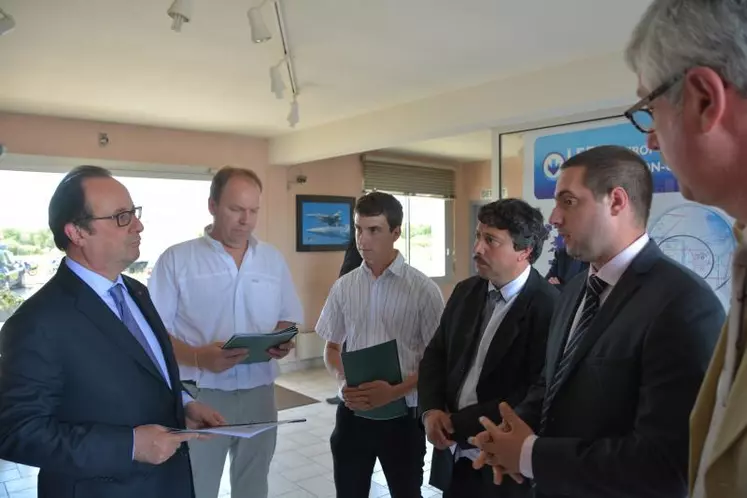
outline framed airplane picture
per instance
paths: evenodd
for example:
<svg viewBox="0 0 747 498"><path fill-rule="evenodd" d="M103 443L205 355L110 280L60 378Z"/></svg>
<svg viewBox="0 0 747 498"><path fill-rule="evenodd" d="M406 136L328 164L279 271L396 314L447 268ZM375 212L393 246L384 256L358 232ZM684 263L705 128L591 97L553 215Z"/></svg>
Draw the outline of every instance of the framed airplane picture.
<svg viewBox="0 0 747 498"><path fill-rule="evenodd" d="M347 249L353 233L353 211L356 198L352 197L309 195L296 195L296 251L301 252L326 251L343 251Z"/></svg>

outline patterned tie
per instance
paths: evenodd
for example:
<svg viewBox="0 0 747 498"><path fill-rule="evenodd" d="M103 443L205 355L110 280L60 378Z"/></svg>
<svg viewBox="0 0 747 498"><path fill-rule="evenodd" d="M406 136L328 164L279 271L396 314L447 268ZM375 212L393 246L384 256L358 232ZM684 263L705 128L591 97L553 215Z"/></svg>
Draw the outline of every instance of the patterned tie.
<svg viewBox="0 0 747 498"><path fill-rule="evenodd" d="M123 323L145 351L158 371L163 376L160 366L142 331L126 303L124 296L123 284L116 284L108 290L114 301L120 314Z"/></svg>
<svg viewBox="0 0 747 498"><path fill-rule="evenodd" d="M588 280L586 288L583 309L577 325L566 345L565 349L550 384L546 390L545 396L542 408L540 432L543 432L546 426L550 406L559 389L559 388L572 361L574 354L586 333L590 329L590 325L600 306L600 296L608 284L593 274Z"/></svg>

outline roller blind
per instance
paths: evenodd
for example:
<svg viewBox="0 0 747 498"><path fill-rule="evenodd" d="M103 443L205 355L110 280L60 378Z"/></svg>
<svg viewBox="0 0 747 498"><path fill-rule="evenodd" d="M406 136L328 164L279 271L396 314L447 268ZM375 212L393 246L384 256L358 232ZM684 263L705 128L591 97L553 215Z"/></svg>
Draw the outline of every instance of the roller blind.
<svg viewBox="0 0 747 498"><path fill-rule="evenodd" d="M377 158L371 158L364 155L362 159L364 184L364 190L369 191L376 190L407 195L421 195L451 199L455 197L455 174L454 170L441 167L430 167L397 162L396 160L384 160Z"/></svg>

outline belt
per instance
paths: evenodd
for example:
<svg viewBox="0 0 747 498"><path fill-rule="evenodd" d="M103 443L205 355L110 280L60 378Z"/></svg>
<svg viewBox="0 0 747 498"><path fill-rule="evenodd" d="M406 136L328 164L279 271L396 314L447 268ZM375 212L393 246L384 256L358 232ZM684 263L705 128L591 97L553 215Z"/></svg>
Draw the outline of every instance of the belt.
<svg viewBox="0 0 747 498"><path fill-rule="evenodd" d="M195 386L196 388L196 381L192 380L181 380L182 384L190 385L191 386Z"/></svg>

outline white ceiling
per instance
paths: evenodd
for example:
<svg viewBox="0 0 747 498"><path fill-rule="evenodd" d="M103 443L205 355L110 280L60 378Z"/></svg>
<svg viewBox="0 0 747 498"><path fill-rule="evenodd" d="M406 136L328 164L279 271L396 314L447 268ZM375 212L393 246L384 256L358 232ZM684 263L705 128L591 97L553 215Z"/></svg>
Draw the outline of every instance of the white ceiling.
<svg viewBox="0 0 747 498"><path fill-rule="evenodd" d="M465 134L413 143L406 145L387 149L391 152L427 156L454 160L464 162L490 160L492 156L492 133L488 129Z"/></svg>
<svg viewBox="0 0 747 498"><path fill-rule="evenodd" d="M0 0L0 6L16 18L17 29L0 39L0 110L272 137L291 132L286 121L289 102L276 100L269 90L268 66L277 62L282 54L272 6L266 5L262 12L275 38L258 46L251 42L245 10L257 0L195 0L194 18L178 34L170 30L169 0ZM288 36L301 88L299 131L555 64L620 50L649 0L429 0L282 0ZM464 140L392 145L459 154L465 158L485 156L483 133Z"/></svg>

